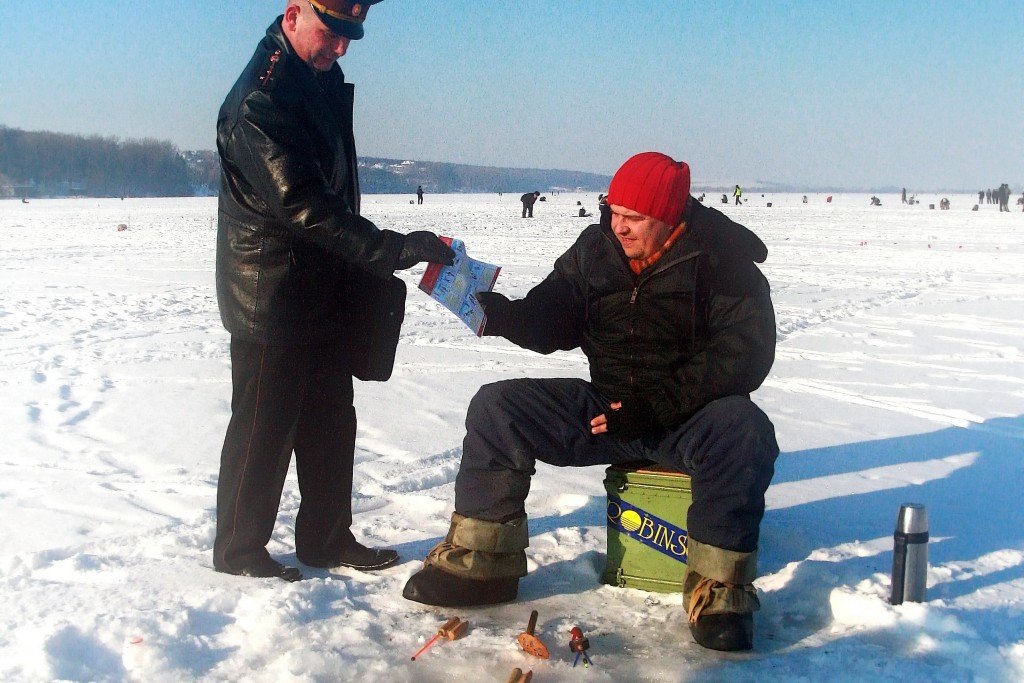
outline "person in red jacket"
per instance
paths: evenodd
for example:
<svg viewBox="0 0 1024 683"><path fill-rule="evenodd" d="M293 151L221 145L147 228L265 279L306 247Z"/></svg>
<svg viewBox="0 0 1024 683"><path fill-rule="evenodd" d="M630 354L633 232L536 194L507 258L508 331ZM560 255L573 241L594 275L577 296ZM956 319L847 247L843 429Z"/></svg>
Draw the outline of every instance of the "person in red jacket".
<svg viewBox="0 0 1024 683"><path fill-rule="evenodd" d="M589 360L591 379L515 379L484 385L469 404L461 465L455 484L455 510L447 537L428 554L423 569L409 579L403 594L407 599L431 605L460 606L498 603L516 599L519 580L526 575L527 521L525 503L537 460L566 468L649 460L692 475L693 501L688 513L688 570L682 589L694 639L705 647L721 650L750 649L753 641L753 613L759 605L754 587L759 527L778 449L772 422L748 397L766 377L775 358L775 321L768 283L755 264L765 261L767 248L753 233L689 196L690 166L654 151L631 156L613 176L601 222L585 229L572 247L555 262L554 270L521 300L511 301L495 291L476 295L488 314L484 335L502 336L520 346L541 353L581 348Z"/></svg>

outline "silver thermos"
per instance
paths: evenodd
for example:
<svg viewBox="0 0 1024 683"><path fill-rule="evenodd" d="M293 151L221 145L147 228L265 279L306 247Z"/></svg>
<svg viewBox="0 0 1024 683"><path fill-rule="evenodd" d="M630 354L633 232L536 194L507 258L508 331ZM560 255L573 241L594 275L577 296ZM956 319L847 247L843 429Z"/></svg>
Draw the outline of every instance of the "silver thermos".
<svg viewBox="0 0 1024 683"><path fill-rule="evenodd" d="M922 602L926 601L928 560L928 542L929 538L927 510L924 505L913 503L901 504L894 536L894 553L892 569L892 583L891 604L898 605L904 602Z"/></svg>

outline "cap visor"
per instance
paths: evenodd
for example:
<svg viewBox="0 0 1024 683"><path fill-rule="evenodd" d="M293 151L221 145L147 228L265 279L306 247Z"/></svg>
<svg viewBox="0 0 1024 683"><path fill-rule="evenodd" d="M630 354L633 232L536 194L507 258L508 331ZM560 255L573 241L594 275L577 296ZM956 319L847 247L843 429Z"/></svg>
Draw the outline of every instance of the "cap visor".
<svg viewBox="0 0 1024 683"><path fill-rule="evenodd" d="M329 29L337 35L345 37L354 40L358 40L364 37L364 29L361 23L352 22L339 19L317 12L318 16Z"/></svg>

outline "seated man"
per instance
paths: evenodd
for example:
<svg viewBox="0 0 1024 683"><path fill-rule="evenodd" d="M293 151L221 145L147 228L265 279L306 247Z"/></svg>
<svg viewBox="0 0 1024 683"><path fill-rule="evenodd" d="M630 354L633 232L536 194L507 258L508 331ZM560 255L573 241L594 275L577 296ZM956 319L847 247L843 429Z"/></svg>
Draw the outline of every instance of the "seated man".
<svg viewBox="0 0 1024 683"><path fill-rule="evenodd" d="M693 501L688 513L689 553L683 596L696 642L721 651L752 648L753 613L759 605L752 583L756 575L756 552L764 499L778 453L772 422L748 397L765 379L774 359L775 321L767 282L754 263L766 260L767 248L752 232L689 197L690 167L652 151L630 158L613 177L601 223L587 227L571 248L556 261L553 272L518 302L496 293L477 294L488 315L485 334L503 336L518 345L542 353L581 347L589 360L592 379L512 379L483 386L471 401L450 531L404 588L405 598L437 606L470 606L510 601L516 598L519 578L526 576L528 535L524 505L537 460L560 466L587 466L649 460L692 475Z"/></svg>

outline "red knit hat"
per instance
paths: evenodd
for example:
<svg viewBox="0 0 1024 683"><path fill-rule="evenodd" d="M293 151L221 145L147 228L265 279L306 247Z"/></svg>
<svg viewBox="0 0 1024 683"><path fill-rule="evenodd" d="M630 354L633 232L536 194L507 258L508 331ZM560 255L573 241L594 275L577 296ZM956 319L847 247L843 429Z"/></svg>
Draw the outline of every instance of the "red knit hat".
<svg viewBox="0 0 1024 683"><path fill-rule="evenodd" d="M667 155L655 152L644 152L633 156L622 165L612 178L607 196L607 204L618 205L674 226L681 222L690 190L690 168L685 162L677 162Z"/></svg>

